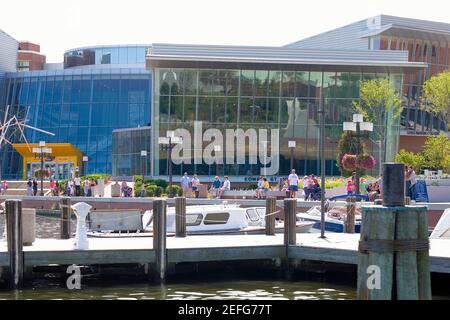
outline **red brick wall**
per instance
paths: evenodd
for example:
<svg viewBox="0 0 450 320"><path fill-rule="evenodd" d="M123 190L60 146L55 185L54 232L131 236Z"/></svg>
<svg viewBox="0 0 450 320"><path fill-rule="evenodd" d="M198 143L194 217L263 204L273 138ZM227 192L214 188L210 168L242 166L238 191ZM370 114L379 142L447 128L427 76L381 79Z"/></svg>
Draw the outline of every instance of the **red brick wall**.
<svg viewBox="0 0 450 320"><path fill-rule="evenodd" d="M40 45L31 43L29 42L20 42L19 45L19 50L24 50L29 51L40 52Z"/></svg>
<svg viewBox="0 0 450 320"><path fill-rule="evenodd" d="M418 153L423 151L425 144L425 143L427 136L402 135L400 136L399 145L399 150L403 149L410 152Z"/></svg>
<svg viewBox="0 0 450 320"><path fill-rule="evenodd" d="M44 66L46 62L46 56L40 54L29 52L19 52L18 55L18 60L25 61L30 61L30 71L43 70Z"/></svg>

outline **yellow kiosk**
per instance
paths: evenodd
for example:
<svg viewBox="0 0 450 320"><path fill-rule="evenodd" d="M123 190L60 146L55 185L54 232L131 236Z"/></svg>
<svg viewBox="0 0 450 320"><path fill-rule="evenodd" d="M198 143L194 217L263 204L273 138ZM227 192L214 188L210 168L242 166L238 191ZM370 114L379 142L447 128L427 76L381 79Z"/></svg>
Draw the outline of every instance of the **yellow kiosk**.
<svg viewBox="0 0 450 320"><path fill-rule="evenodd" d="M52 153L44 158L44 169L49 172L49 177L54 180L60 180L73 178L75 173L79 171L81 167L83 156L82 152L77 148L71 144L67 143L47 143L46 147L51 149ZM35 177L35 172L41 169L41 158L33 152L33 149L39 148L39 144L13 144L14 149L23 156L23 178L24 180Z"/></svg>

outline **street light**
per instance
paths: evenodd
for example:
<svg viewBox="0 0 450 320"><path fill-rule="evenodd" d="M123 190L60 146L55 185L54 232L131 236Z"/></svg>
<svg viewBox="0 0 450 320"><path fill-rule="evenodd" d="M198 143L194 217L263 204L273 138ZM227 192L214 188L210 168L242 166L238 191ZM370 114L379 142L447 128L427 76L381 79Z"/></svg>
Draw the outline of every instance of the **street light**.
<svg viewBox="0 0 450 320"><path fill-rule="evenodd" d="M291 170L294 169L294 150L296 147L296 141L294 140L290 141L288 141L288 147L289 147L291 152L290 155L290 168Z"/></svg>
<svg viewBox="0 0 450 320"><path fill-rule="evenodd" d="M356 156L358 157L361 152L361 144L360 140L361 136L361 131L373 132L373 123L363 121L363 115L359 114L353 114L353 122L343 122L343 131L349 131L356 132L357 146L357 152ZM359 168L356 168L355 173L355 182L356 186L355 190L356 194L360 194L360 173Z"/></svg>
<svg viewBox="0 0 450 320"><path fill-rule="evenodd" d="M43 188L44 168L44 158L50 156L52 152L52 149L46 147L46 142L44 141L40 141L39 144L39 148L33 148L33 154L34 152L36 158L40 157L41 163L40 173L41 179L41 191L40 196L44 196Z"/></svg>
<svg viewBox="0 0 450 320"><path fill-rule="evenodd" d="M172 175L172 151L175 146L182 143L182 137L175 137L174 131L167 131L166 136L167 137L159 137L158 141L161 146L161 150L166 150L168 153L168 157L169 189L169 198L173 198Z"/></svg>
<svg viewBox="0 0 450 320"><path fill-rule="evenodd" d="M89 159L88 160L88 156L83 156L82 160L83 162L83 177L84 175L86 179L87 167L87 163Z"/></svg>
<svg viewBox="0 0 450 320"><path fill-rule="evenodd" d="M147 157L148 153L146 150L141 150L141 167L143 179L143 181L145 180L146 166L146 160L145 158ZM142 162L143 161L145 162Z"/></svg>
<svg viewBox="0 0 450 320"><path fill-rule="evenodd" d="M222 152L222 148L221 145L214 145L214 151L216 156L217 154L218 153ZM217 155L216 157L216 175L219 175L219 164L217 160Z"/></svg>

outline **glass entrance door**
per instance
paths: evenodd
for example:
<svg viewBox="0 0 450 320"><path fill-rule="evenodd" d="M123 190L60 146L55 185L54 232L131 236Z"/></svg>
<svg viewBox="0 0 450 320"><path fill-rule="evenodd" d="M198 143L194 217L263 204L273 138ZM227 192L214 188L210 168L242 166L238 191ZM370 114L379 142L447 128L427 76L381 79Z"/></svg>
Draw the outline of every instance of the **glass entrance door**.
<svg viewBox="0 0 450 320"><path fill-rule="evenodd" d="M56 180L66 180L74 178L74 163L64 163L46 162L44 164L44 168L49 174L50 179ZM41 169L41 163L27 163L27 173L28 177L32 179L36 177L36 171Z"/></svg>

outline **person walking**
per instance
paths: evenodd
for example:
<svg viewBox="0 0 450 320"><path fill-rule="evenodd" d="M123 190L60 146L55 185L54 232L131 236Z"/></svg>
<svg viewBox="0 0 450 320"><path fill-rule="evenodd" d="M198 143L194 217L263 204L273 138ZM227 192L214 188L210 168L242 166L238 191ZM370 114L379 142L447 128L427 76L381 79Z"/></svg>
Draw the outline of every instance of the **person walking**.
<svg viewBox="0 0 450 320"><path fill-rule="evenodd" d="M38 191L38 181L37 183L36 179L33 179L32 185L33 191L33 196L36 196Z"/></svg>
<svg viewBox="0 0 450 320"><path fill-rule="evenodd" d="M55 182L53 179L50 179L50 185L49 183L50 189L50 193L53 197L54 196Z"/></svg>
<svg viewBox="0 0 450 320"><path fill-rule="evenodd" d="M191 182L192 188L192 192L194 193L194 197L197 198L199 197L199 188L200 182L197 176L197 175L194 174L193 178Z"/></svg>
<svg viewBox="0 0 450 320"><path fill-rule="evenodd" d="M347 195L353 195L353 190L354 184L352 180L350 179L348 179L347 182L346 191L347 189Z"/></svg>
<svg viewBox="0 0 450 320"><path fill-rule="evenodd" d="M263 179L263 189L262 189L264 193L264 197L267 198L268 193L270 189L270 184L265 176Z"/></svg>
<svg viewBox="0 0 450 320"><path fill-rule="evenodd" d="M90 182L90 193L91 197L95 197L95 193L96 181L92 178Z"/></svg>
<svg viewBox="0 0 450 320"><path fill-rule="evenodd" d="M55 185L55 191L54 189L55 196L59 196L60 194L61 189L60 184L58 181L59 180L56 180Z"/></svg>
<svg viewBox="0 0 450 320"><path fill-rule="evenodd" d="M409 191L410 199L415 201L416 199L416 185L417 181L416 174L412 166L410 166L409 169L409 178L410 184Z"/></svg>
<svg viewBox="0 0 450 320"><path fill-rule="evenodd" d="M143 182L141 185L140 197L144 198L146 194L145 184Z"/></svg>
<svg viewBox="0 0 450 320"><path fill-rule="evenodd" d="M74 179L75 192L75 196L79 197L81 194L81 179L77 173L76 176Z"/></svg>
<svg viewBox="0 0 450 320"><path fill-rule="evenodd" d="M309 177L308 176L304 176L302 182L303 185L304 201L307 201L309 199L311 188L311 181Z"/></svg>
<svg viewBox="0 0 450 320"><path fill-rule="evenodd" d="M261 176L258 180L256 194L256 198L258 199L262 199L262 194L264 187L264 178L262 177Z"/></svg>
<svg viewBox="0 0 450 320"><path fill-rule="evenodd" d="M87 197L91 195L89 193L90 187L89 179L86 177L85 177L83 186L84 196Z"/></svg>
<svg viewBox="0 0 450 320"><path fill-rule="evenodd" d="M27 196L33 196L33 183L31 179L32 178L29 178L27 184Z"/></svg>
<svg viewBox="0 0 450 320"><path fill-rule="evenodd" d="M297 198L298 186L299 179L296 173L295 169L292 169L291 173L288 178L289 183L290 197L293 198Z"/></svg>
<svg viewBox="0 0 450 320"><path fill-rule="evenodd" d="M183 191L183 197L187 197L189 192L190 180L190 179L186 171L181 179L180 184L180 185Z"/></svg>

